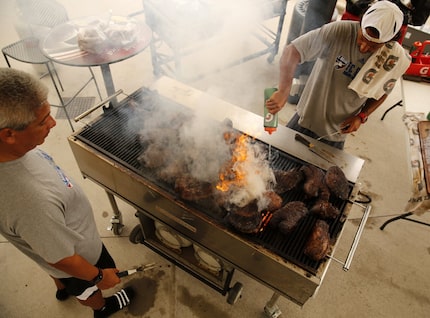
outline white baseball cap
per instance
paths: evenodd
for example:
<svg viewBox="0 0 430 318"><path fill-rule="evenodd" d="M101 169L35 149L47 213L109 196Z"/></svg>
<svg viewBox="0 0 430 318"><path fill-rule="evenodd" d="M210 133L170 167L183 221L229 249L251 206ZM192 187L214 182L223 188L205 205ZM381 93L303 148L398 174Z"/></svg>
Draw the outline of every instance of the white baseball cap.
<svg viewBox="0 0 430 318"><path fill-rule="evenodd" d="M403 23L404 19L403 12L399 9L397 5L389 1L378 1L369 7L364 14L361 21L361 27L363 35L367 40L377 43L384 43L389 41L394 38L399 31ZM370 27L375 28L379 33L379 38L375 38L370 35L365 29Z"/></svg>

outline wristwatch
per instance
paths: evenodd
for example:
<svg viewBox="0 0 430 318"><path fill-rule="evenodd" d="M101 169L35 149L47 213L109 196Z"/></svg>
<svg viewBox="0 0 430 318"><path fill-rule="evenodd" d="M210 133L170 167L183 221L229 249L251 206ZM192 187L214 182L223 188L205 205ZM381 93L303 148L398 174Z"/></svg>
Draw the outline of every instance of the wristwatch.
<svg viewBox="0 0 430 318"><path fill-rule="evenodd" d="M90 281L91 283L95 285L99 283L103 278L103 274L102 269L98 268L98 272L97 276Z"/></svg>
<svg viewBox="0 0 430 318"><path fill-rule="evenodd" d="M356 116L360 117L361 121L362 124L366 122L368 118L368 116L363 112L361 112Z"/></svg>

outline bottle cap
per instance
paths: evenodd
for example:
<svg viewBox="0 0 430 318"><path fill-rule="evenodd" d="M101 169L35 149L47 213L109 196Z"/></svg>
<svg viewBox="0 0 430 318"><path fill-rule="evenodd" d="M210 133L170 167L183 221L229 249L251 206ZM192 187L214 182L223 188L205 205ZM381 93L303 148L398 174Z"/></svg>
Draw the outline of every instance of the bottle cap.
<svg viewBox="0 0 430 318"><path fill-rule="evenodd" d="M265 131L266 131L270 134L271 134L277 130L276 127L264 127Z"/></svg>

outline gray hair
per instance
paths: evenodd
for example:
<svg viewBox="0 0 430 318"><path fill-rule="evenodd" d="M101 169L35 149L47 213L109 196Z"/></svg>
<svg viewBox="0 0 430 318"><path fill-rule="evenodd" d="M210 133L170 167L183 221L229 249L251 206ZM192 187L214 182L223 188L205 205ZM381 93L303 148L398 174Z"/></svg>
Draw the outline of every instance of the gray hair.
<svg viewBox="0 0 430 318"><path fill-rule="evenodd" d="M36 111L47 99L48 93L48 89L40 80L25 72L9 68L0 68L0 129L9 128L16 130L24 130L30 123L36 119Z"/></svg>

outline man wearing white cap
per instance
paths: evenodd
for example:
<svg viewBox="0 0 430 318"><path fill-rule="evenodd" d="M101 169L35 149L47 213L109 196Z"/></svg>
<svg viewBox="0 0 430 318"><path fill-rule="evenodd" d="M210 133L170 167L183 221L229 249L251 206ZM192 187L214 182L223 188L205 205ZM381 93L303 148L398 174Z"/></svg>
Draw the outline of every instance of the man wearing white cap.
<svg viewBox="0 0 430 318"><path fill-rule="evenodd" d="M395 40L403 23L404 16L400 9L394 4L388 1L379 1L368 8L360 21L341 21L329 23L318 29L309 32L294 40L286 46L280 60L280 71L279 88L265 104L271 113L277 113L285 104L289 95L293 77L297 64L309 61L316 61L297 106L297 112L286 126L315 138L323 137L322 141L342 150L347 134L355 131L366 122L367 118L377 107L381 105L392 90L396 81L406 70L410 63L410 57Z"/></svg>

